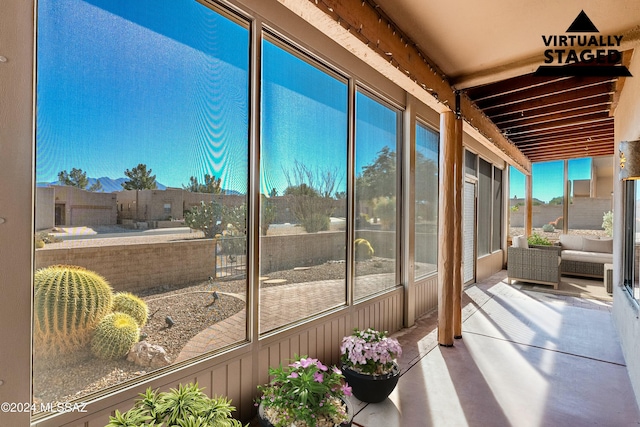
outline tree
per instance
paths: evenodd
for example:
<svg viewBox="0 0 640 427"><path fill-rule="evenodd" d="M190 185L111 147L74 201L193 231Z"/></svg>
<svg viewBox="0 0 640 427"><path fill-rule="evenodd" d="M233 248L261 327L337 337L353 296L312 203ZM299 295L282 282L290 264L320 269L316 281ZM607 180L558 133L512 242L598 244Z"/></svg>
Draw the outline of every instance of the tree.
<svg viewBox="0 0 640 427"><path fill-rule="evenodd" d="M183 186L184 189L191 192L205 193L218 194L222 193L221 183L221 179L211 175L205 173L204 178L204 184L200 183L196 177L192 176L190 178L190 182L188 186Z"/></svg>
<svg viewBox="0 0 640 427"><path fill-rule="evenodd" d="M67 172L66 170L61 171L58 175L58 179L62 185L66 185L97 192L102 190L102 186L99 180L93 185L87 189L89 182L87 175L82 169L72 168L71 172Z"/></svg>
<svg viewBox="0 0 640 427"><path fill-rule="evenodd" d="M124 190L134 190L157 189L156 176L151 174L152 170L150 168L147 172L147 166L144 164L139 164L131 170L127 169L124 173L130 179L121 184Z"/></svg>
<svg viewBox="0 0 640 427"><path fill-rule="evenodd" d="M363 166L361 175L357 178L357 182L356 186L359 197L364 200L372 200L379 197L395 197L396 193L396 153L392 151L387 145L378 152L378 156L373 163Z"/></svg>
<svg viewBox="0 0 640 427"><path fill-rule="evenodd" d="M313 170L307 166L295 160L292 170L283 170L289 186L284 190L284 195L288 200L291 211L303 227L309 233L328 230L330 225L330 217L333 212L334 202L333 197L340 182L337 169Z"/></svg>

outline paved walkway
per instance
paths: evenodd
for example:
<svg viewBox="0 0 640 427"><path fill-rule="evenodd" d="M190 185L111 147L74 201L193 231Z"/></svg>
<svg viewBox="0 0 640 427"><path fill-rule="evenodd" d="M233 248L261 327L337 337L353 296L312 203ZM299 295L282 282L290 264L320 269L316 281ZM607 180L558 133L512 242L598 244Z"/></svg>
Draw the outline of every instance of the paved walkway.
<svg viewBox="0 0 640 427"><path fill-rule="evenodd" d="M260 292L260 332L267 332L302 319L315 315L333 308L343 306L346 300L344 281L343 279L288 284L262 288ZM207 328L190 340L178 356L176 362L186 360L204 353L222 348L246 339L246 309L242 311ZM377 274L357 277L355 288L356 299L366 295L373 294L394 286L395 277L393 273ZM244 295L233 295L240 298L244 300Z"/></svg>

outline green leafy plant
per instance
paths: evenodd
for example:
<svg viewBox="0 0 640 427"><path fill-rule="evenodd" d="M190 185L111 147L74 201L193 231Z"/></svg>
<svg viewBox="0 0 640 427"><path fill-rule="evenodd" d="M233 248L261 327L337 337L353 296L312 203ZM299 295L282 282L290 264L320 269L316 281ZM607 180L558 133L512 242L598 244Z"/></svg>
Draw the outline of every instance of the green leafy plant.
<svg viewBox="0 0 640 427"><path fill-rule="evenodd" d="M231 401L225 397L217 397L209 398L195 382L195 384L180 385L167 392L160 392L147 389L136 402L133 408L122 414L117 411L115 416L110 417L110 423L105 427L125 427L129 426L144 427L159 426L176 427L239 427L243 425L237 420L233 419L231 415L235 408L231 405Z"/></svg>
<svg viewBox="0 0 640 427"><path fill-rule="evenodd" d="M320 418L330 419L333 424L339 424L347 420L348 416L343 398L351 395L351 388L344 382L344 377L339 369L335 367L329 368L316 359L296 356L290 365L268 369L272 379L269 384L257 386L262 393L261 398L256 402L262 404L266 418L276 427L289 427L296 421L304 421L308 427L315 427Z"/></svg>
<svg viewBox="0 0 640 427"><path fill-rule="evenodd" d="M218 234L222 234L227 225L223 223L223 206L215 200L208 203L201 201L200 205L194 207L189 211L185 213L185 225L195 230L203 231L206 238L213 238Z"/></svg>
<svg viewBox="0 0 640 427"><path fill-rule="evenodd" d="M613 236L613 212L611 211L607 211L609 212L604 213L603 217L602 228L603 228L609 237Z"/></svg>
<svg viewBox="0 0 640 427"><path fill-rule="evenodd" d="M403 353L399 343L396 339L388 337L386 332L378 331L370 328L363 331L356 329L352 335L344 337L340 348L341 352L341 361L343 366L365 374L380 375L389 373L393 370L395 363L395 359Z"/></svg>
<svg viewBox="0 0 640 427"><path fill-rule="evenodd" d="M376 204L374 210L375 215L380 218L382 225L383 229L390 230L395 227L396 215L396 197L384 197L376 200Z"/></svg>
<svg viewBox="0 0 640 427"><path fill-rule="evenodd" d="M542 236L537 233L534 233L528 237L527 240L529 245L549 246L553 245L552 244L547 237Z"/></svg>
<svg viewBox="0 0 640 427"><path fill-rule="evenodd" d="M374 253L374 250L371 245L367 240L362 238L359 238L354 241L355 251L355 261L361 261L371 259Z"/></svg>
<svg viewBox="0 0 640 427"><path fill-rule="evenodd" d="M140 327L143 327L147 322L149 312L147 304L142 299L131 293L125 292L119 292L114 295L113 302L113 312L121 312L129 315L134 318L134 319Z"/></svg>
<svg viewBox="0 0 640 427"><path fill-rule="evenodd" d="M103 277L96 273L78 266L56 265L37 270L34 276L34 321L33 330L35 351L42 354L50 354L63 353L75 350L85 345L90 341L92 331L101 320L111 311L113 295L111 287Z"/></svg>
<svg viewBox="0 0 640 427"><path fill-rule="evenodd" d="M116 360L124 357L139 339L140 335L140 329L134 318L125 313L115 312L104 317L97 326L91 341L91 352L98 358L109 360Z"/></svg>

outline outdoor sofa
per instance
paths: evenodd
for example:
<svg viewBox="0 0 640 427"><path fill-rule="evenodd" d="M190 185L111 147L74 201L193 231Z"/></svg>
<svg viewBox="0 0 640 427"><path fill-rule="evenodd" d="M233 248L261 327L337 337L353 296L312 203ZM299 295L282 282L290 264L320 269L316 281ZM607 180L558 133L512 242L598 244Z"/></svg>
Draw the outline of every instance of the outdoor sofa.
<svg viewBox="0 0 640 427"><path fill-rule="evenodd" d="M588 236L561 234L559 237L559 245L560 255L562 260L561 267L562 274L591 277L604 278L604 264L613 264L613 240L610 238L599 238L596 236Z"/></svg>
<svg viewBox="0 0 640 427"><path fill-rule="evenodd" d="M508 248L508 282L512 284L513 280L550 285L557 289L560 282L561 274L568 275L592 277L605 279L605 264L613 264L613 240L609 238L599 238L595 236L589 236L561 234L557 244L550 246L529 246L525 236L517 236L513 238L513 245ZM607 283L607 291L611 292L610 288L611 284Z"/></svg>

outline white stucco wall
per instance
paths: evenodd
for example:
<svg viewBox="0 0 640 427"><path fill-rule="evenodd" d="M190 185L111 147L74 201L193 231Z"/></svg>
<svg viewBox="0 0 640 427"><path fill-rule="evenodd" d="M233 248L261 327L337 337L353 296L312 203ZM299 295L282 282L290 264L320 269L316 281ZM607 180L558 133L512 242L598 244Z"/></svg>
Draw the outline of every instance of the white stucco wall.
<svg viewBox="0 0 640 427"><path fill-rule="evenodd" d="M613 311L614 321L618 330L630 378L633 385L637 401L640 406L640 338L640 307L620 285L622 281L623 213L623 186L619 179L619 164L616 164L614 175L614 236L615 240L614 259L614 296ZM627 78L620 98L620 102L615 114L615 130L616 152L619 141L640 139L640 52L635 52L631 63L630 70L634 77Z"/></svg>

